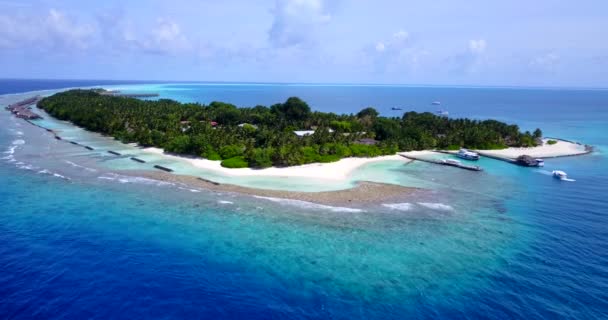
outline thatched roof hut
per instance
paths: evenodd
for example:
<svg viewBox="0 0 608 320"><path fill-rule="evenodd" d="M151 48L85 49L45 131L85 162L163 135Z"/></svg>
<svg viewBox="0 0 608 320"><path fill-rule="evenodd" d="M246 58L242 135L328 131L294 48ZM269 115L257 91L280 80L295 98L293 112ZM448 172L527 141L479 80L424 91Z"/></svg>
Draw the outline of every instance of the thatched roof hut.
<svg viewBox="0 0 608 320"><path fill-rule="evenodd" d="M517 156L516 163L519 165L532 167L533 166L537 166L538 164L535 158L532 157L528 155L522 155L518 157Z"/></svg>

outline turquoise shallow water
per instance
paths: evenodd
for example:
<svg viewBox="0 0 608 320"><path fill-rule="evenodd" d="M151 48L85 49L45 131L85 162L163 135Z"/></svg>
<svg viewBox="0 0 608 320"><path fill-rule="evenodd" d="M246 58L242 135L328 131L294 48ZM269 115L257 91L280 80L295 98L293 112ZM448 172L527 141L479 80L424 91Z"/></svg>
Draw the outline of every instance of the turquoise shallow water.
<svg viewBox="0 0 608 320"><path fill-rule="evenodd" d="M120 175L108 156L55 140L40 129L0 112L0 178L0 317L5 318L280 318L387 319L418 318L563 318L600 319L606 317L608 276L607 215L608 163L604 155L606 127L606 92L517 91L492 89L491 100L484 88L451 95L436 88L433 96L467 96L469 100L453 102L458 113L474 115L483 108L477 104L465 109L470 100L515 101L512 108L527 108L528 114L510 112L513 120L528 126L543 123L546 133L598 145L599 151L589 156L548 160L545 170L532 170L486 159L478 163L487 170L482 175L425 164L374 163L355 173L356 179L389 179L394 183L426 185L432 192L390 203L351 208L335 208L216 193ZM113 145L66 126L63 134L101 148ZM556 181L547 174L552 169L564 169L576 180L573 184ZM416 88L392 88L397 96L419 95ZM543 106L555 104L554 97L565 97L572 109L560 104L547 111ZM298 87L279 87L298 96ZM332 97L330 89L321 86L322 96ZM334 95L349 97L340 86ZM496 116L507 117L498 107ZM123 150L137 152L126 145ZM483 111L492 116L492 108Z"/></svg>

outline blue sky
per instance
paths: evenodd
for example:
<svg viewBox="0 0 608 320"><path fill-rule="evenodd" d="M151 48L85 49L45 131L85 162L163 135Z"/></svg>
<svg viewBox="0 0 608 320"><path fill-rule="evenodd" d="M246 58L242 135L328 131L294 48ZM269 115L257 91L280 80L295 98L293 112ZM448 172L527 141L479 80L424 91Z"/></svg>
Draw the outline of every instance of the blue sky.
<svg viewBox="0 0 608 320"><path fill-rule="evenodd" d="M608 0L559 1L555 0L465 1L432 0L427 1L369 0L233 0L213 1L207 0L91 1L61 0L0 0L0 78L64 78L282 82L395 83L406 84L608 87Z"/></svg>

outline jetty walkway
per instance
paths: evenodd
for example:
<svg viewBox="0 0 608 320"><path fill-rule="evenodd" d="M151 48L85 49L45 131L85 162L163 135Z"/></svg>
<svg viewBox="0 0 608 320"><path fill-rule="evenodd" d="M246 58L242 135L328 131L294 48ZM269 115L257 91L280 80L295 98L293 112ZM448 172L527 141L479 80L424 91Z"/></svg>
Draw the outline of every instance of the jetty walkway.
<svg viewBox="0 0 608 320"><path fill-rule="evenodd" d="M10 105L4 108L14 114L19 118L26 119L26 120L41 119L42 117L31 110L31 106L37 104L42 98L39 96L34 96L36 97L29 98Z"/></svg>
<svg viewBox="0 0 608 320"><path fill-rule="evenodd" d="M402 154L398 154L403 157L411 160L424 162L441 165L449 166L458 168L471 171L478 171L476 172L483 171L482 167L477 166L465 165L465 164L449 162L439 160L427 159L417 157L409 155Z"/></svg>

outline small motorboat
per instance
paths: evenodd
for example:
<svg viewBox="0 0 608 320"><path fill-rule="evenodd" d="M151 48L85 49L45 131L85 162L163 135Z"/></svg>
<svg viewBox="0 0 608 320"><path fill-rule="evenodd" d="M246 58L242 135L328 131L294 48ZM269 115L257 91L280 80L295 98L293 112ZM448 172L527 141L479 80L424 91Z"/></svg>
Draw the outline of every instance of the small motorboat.
<svg viewBox="0 0 608 320"><path fill-rule="evenodd" d="M461 162L457 160L453 159L446 159L442 160L442 163L449 165L453 165L457 166L461 165Z"/></svg>
<svg viewBox="0 0 608 320"><path fill-rule="evenodd" d="M441 105L441 102L439 101L434 101L433 100L432 105Z"/></svg>
<svg viewBox="0 0 608 320"><path fill-rule="evenodd" d="M544 167L544 160L539 158L538 158L536 159L535 160L538 168L539 167Z"/></svg>
<svg viewBox="0 0 608 320"><path fill-rule="evenodd" d="M391 110L395 111L400 110L404 110L402 108L396 107L392 107Z"/></svg>
<svg viewBox="0 0 608 320"><path fill-rule="evenodd" d="M474 152L470 151L467 149L462 148L459 151L456 155L457 157L468 160L472 160L474 161L479 160L479 154Z"/></svg>
<svg viewBox="0 0 608 320"><path fill-rule="evenodd" d="M553 177L554 177L560 180L566 180L568 179L567 174L563 171L557 170L553 170L552 173Z"/></svg>

